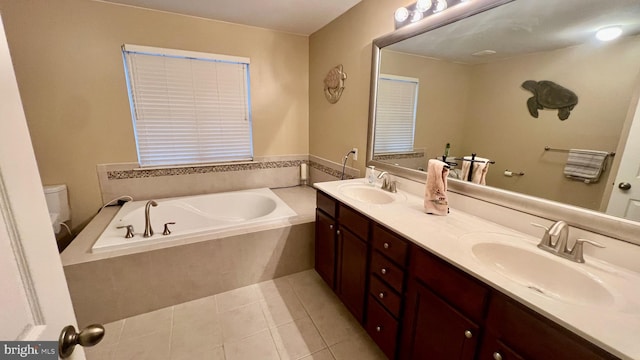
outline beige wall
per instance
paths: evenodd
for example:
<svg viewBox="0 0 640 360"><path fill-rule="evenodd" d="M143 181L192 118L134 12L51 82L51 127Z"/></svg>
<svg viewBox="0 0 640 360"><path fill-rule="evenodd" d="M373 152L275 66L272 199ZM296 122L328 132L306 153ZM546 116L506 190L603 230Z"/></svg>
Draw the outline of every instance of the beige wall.
<svg viewBox="0 0 640 360"><path fill-rule="evenodd" d="M250 27L87 0L0 0L0 5L20 90L43 184L66 183L69 187L74 226L86 222L101 206L96 164L137 161L120 47L124 43L242 56L251 58L251 87L253 119L254 151L256 156L307 154L309 146L308 114L309 110L308 83L309 75L309 37Z"/></svg>
<svg viewBox="0 0 640 360"><path fill-rule="evenodd" d="M371 0L364 0L310 37L309 50L309 142L310 154L336 162L341 163L345 154L354 146L359 148L360 153L357 161L350 161L346 164L364 171L366 156L371 60L371 46L372 40L393 31L394 27L393 13L398 7L406 5L412 1L391 0L387 1ZM323 81L328 71L338 64L342 64L348 76L342 98L335 104L330 104L325 98L323 92Z"/></svg>
<svg viewBox="0 0 640 360"><path fill-rule="evenodd" d="M567 149L574 148L615 151L617 146L633 93L637 87L640 59L640 37L598 46L591 44L517 57L507 60L473 67L471 95L467 113L468 123L465 132L464 144L466 153L477 152L479 156L488 157L497 162L488 175L487 183L494 186L592 209L598 210L606 187L611 185L607 178L610 172L605 173L598 184L587 184L566 179L562 173L567 157L567 152L544 152L544 146ZM579 102L567 120L559 121L556 110L541 110L537 119L530 116L525 102L533 95L520 87L524 80L551 80L575 92L579 98ZM524 177L506 177L501 174L506 169L526 172Z"/></svg>

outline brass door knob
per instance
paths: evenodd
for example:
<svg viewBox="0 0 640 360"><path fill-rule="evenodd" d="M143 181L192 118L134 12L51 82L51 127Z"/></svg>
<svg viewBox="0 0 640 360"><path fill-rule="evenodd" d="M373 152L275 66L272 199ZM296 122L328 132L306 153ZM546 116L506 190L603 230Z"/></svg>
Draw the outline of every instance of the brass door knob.
<svg viewBox="0 0 640 360"><path fill-rule="evenodd" d="M73 352L76 345L87 347L93 346L99 343L104 338L105 330L103 326L99 324L94 324L86 327L77 334L75 327L71 325L65 327L62 331L60 335L58 347L59 351L59 358L64 359L70 357Z"/></svg>

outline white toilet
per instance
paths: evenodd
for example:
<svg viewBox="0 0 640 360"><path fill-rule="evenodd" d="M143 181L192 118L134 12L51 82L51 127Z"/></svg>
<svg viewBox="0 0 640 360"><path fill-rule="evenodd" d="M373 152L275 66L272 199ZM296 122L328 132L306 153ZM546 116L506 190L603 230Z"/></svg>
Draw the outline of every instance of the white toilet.
<svg viewBox="0 0 640 360"><path fill-rule="evenodd" d="M61 229L61 223L70 220L70 211L67 188L65 184L58 185L44 186L45 197L53 229L55 234L59 233Z"/></svg>

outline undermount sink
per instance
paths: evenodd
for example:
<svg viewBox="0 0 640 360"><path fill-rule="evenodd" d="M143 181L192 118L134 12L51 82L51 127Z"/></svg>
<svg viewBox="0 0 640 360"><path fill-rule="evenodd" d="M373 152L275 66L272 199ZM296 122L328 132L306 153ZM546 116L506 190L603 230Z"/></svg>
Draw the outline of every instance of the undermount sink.
<svg viewBox="0 0 640 360"><path fill-rule="evenodd" d="M350 198L364 203L380 205L383 204L388 204L403 199L403 195L399 193L393 193L382 190L380 188L363 184L347 184L340 187L339 190L342 194Z"/></svg>
<svg viewBox="0 0 640 360"><path fill-rule="evenodd" d="M481 242L472 246L471 250L473 255L480 263L505 277L522 285L542 295L570 303L601 306L614 305L615 299L611 292L602 285L602 281L588 272L577 269L569 263L565 264L565 260L560 258L554 259L543 253L536 253L540 251L534 246L530 249L498 242Z"/></svg>

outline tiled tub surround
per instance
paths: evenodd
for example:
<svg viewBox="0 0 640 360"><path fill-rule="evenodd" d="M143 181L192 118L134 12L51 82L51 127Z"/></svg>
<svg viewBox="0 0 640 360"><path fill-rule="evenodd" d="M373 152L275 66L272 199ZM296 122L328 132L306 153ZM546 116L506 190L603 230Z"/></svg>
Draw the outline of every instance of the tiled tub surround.
<svg viewBox="0 0 640 360"><path fill-rule="evenodd" d="M102 197L102 202L106 203L123 195L128 195L138 200L205 194L257 188L279 188L300 185L300 165L305 162L308 166L308 184L339 179L343 164L308 155L282 156L257 158L251 162L244 162L197 166L187 166L141 169L137 163L97 164L97 171ZM346 178L359 177L359 170L346 166Z"/></svg>
<svg viewBox="0 0 640 360"><path fill-rule="evenodd" d="M339 185L360 180L314 184L319 189L377 222L487 284L607 351L623 359L640 359L640 343L636 340L640 330L640 266L637 260L640 256L640 246L635 245L574 228L570 232L570 242L579 237L595 240L605 245L605 249L585 248L586 264L575 264L567 261L566 266L578 268L587 271L604 280L603 286L610 290L615 298L615 303L604 306L590 305L560 300L544 296L484 266L473 257L471 250L473 243L467 234L478 233L512 234L535 251L542 234L539 229L531 226L530 221L550 225L551 221L479 201L462 195L451 193L449 199L452 212L447 216L430 216L423 212L423 197L424 185L399 178L398 190L406 192L407 200L385 205L371 205L351 199L340 192Z"/></svg>
<svg viewBox="0 0 640 360"><path fill-rule="evenodd" d="M290 219L288 224L261 224L249 228L237 229L213 235L194 236L177 242L153 244L132 248L92 254L90 248L118 210L114 207L108 207L101 211L62 254L62 260L74 308L80 327L95 322L110 322L267 280L312 268L313 255L315 192L311 187L299 187L274 189L275 193L289 205L298 215Z"/></svg>

